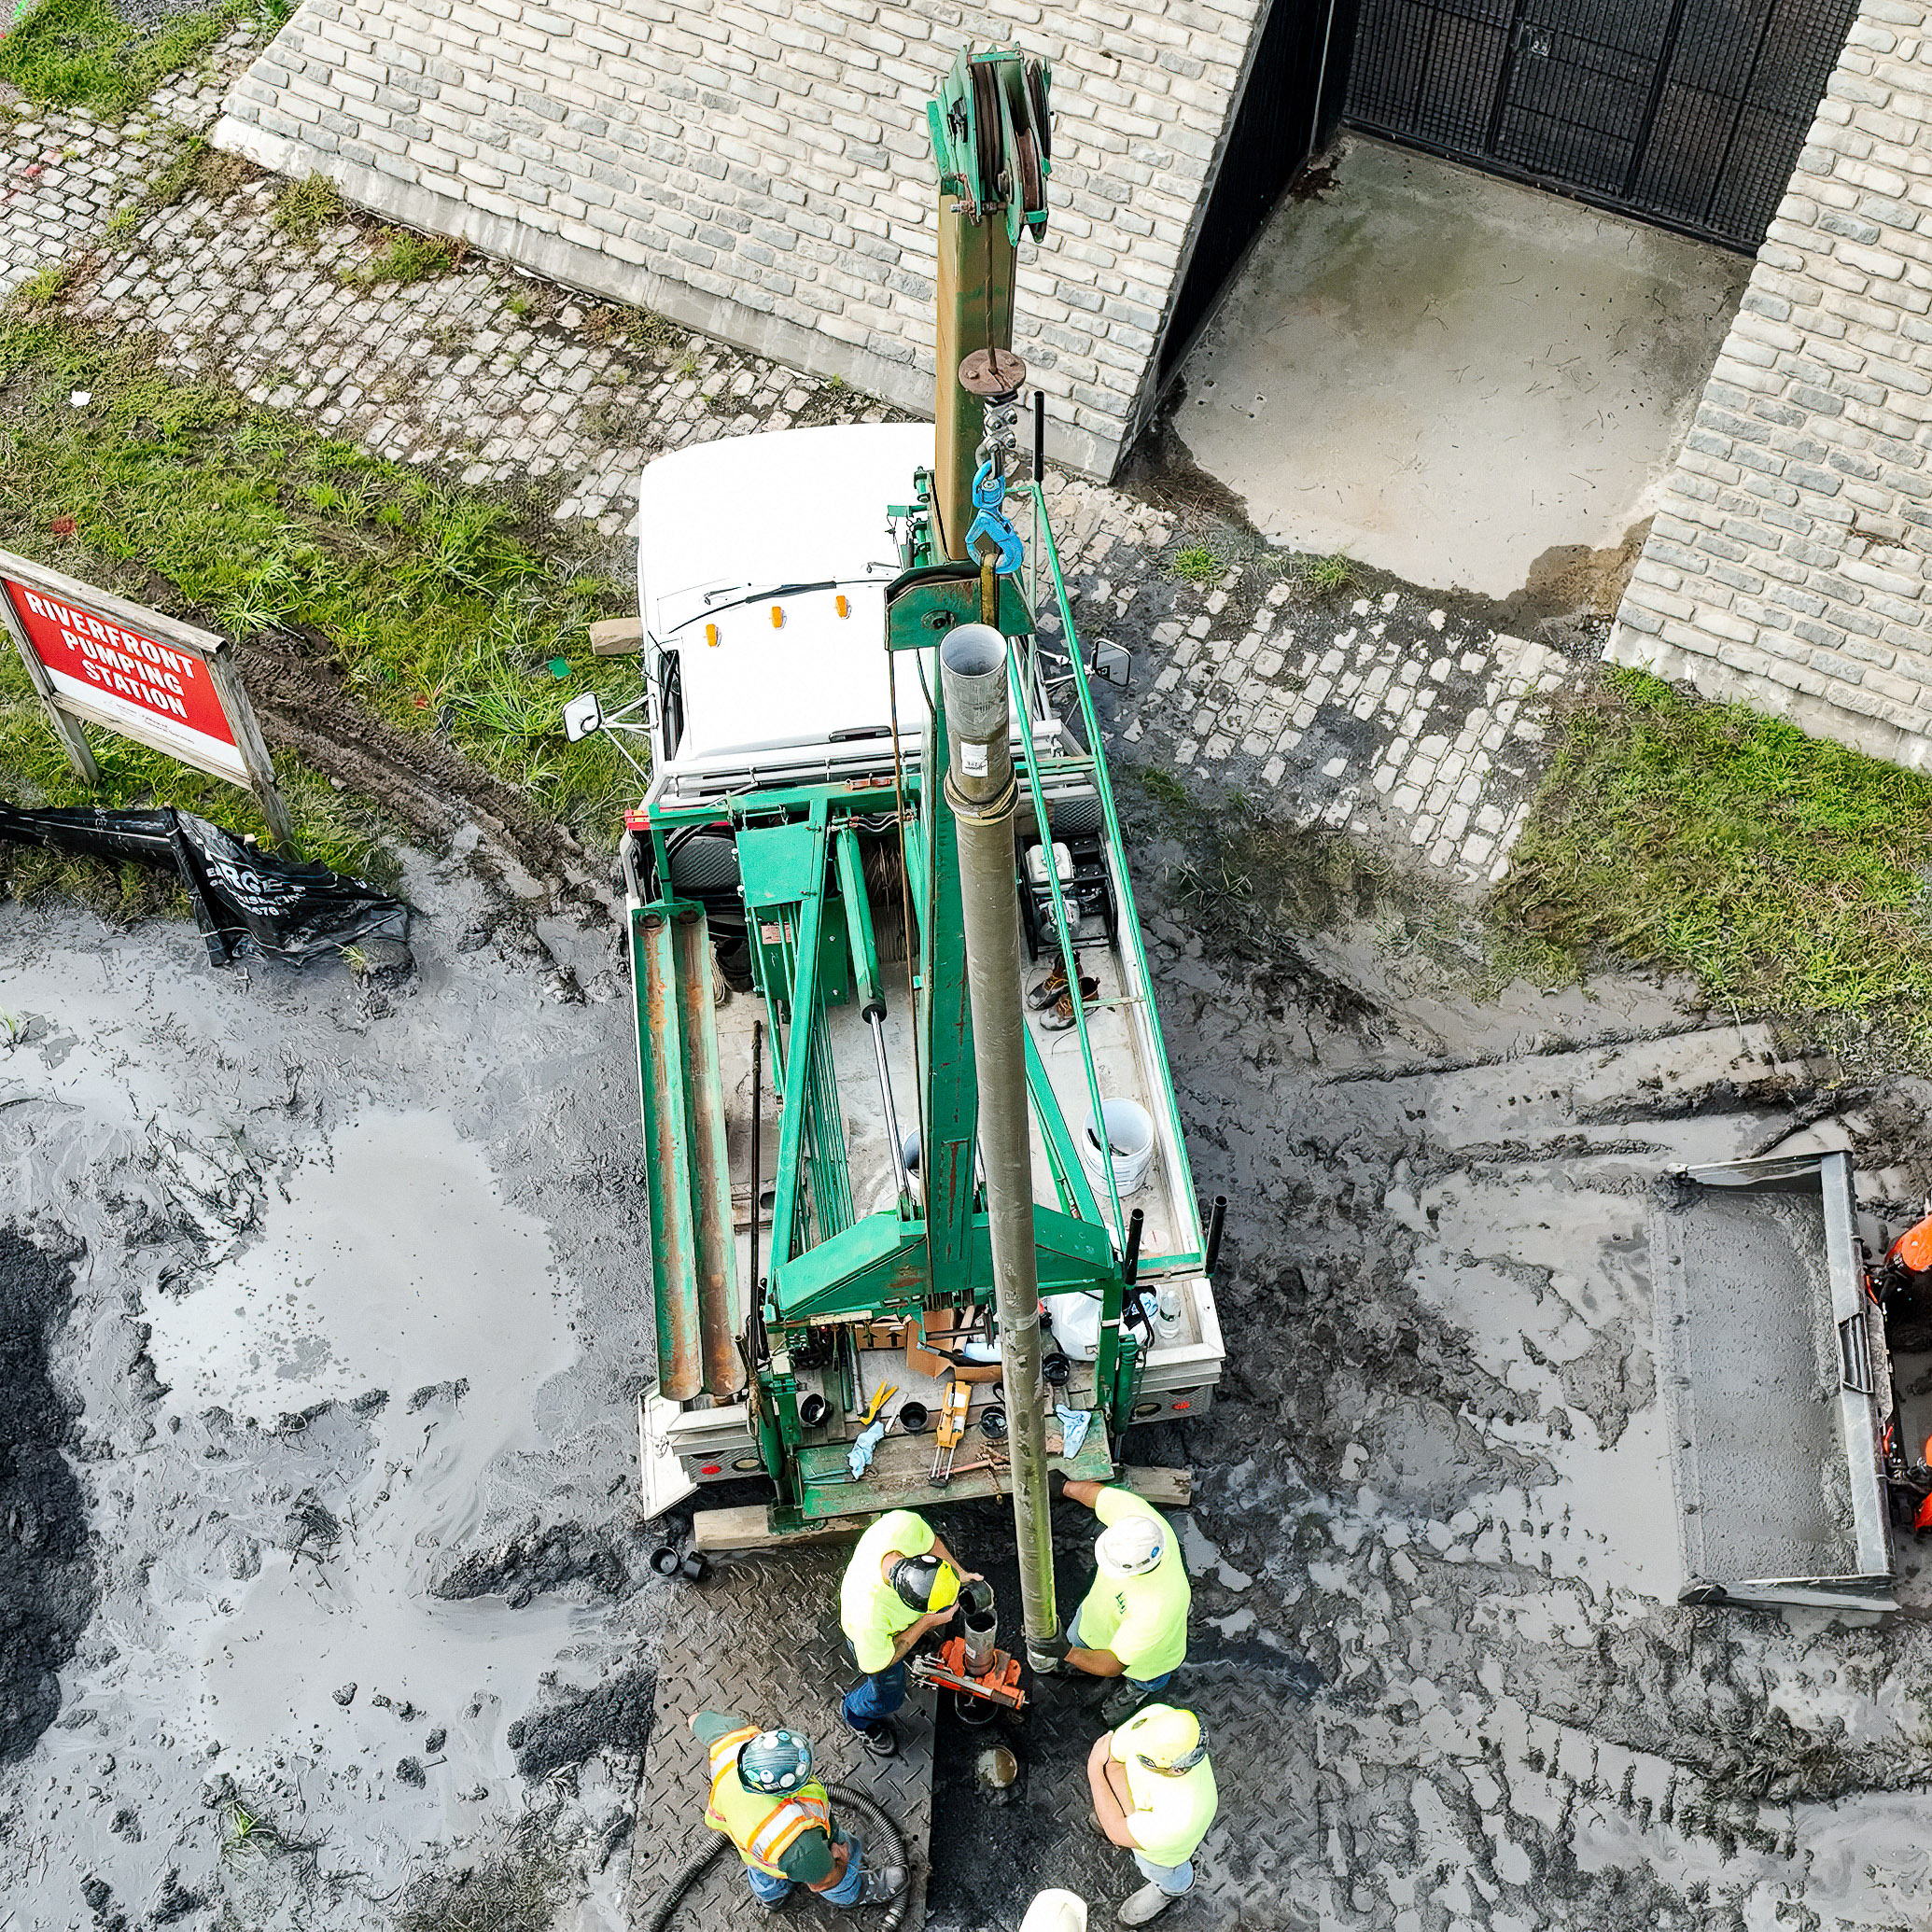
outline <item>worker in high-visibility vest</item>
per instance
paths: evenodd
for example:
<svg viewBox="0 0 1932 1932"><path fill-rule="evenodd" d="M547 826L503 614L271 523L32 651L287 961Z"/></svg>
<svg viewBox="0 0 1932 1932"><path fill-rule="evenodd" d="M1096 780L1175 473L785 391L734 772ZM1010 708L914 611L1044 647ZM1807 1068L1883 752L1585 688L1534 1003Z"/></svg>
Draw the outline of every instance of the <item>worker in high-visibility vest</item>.
<svg viewBox="0 0 1932 1932"><path fill-rule="evenodd" d="M1131 1927L1148 1923L1194 1886L1193 1854L1214 1820L1219 1799L1203 1729L1195 1713L1166 1704L1148 1705L1118 1729L1103 1734L1094 1746L1086 1765L1096 1826L1110 1841L1130 1851L1146 1883L1118 1907L1118 1923Z"/></svg>
<svg viewBox="0 0 1932 1932"><path fill-rule="evenodd" d="M862 1679L842 1701L842 1717L876 1757L891 1756L899 1746L891 1716L906 1697L905 1658L917 1644L951 1622L961 1585L979 1580L979 1573L964 1569L932 1527L917 1512L893 1509L871 1525L859 1539L841 1582L841 1626Z"/></svg>
<svg viewBox="0 0 1932 1932"><path fill-rule="evenodd" d="M1167 1687L1185 1657L1191 1587L1177 1538L1161 1512L1125 1487L1076 1479L1057 1479L1058 1492L1092 1510L1103 1527L1095 1544L1096 1579L1067 1630L1066 1670L1120 1680L1101 1710L1104 1722L1121 1724L1150 1696Z"/></svg>
<svg viewBox="0 0 1932 1932"><path fill-rule="evenodd" d="M826 1787L812 1777L811 1743L800 1733L789 1729L761 1730L731 1715L707 1710L693 1715L689 1726L709 1753L710 1795L705 1823L728 1836L742 1856L751 1894L770 1909L780 1907L799 1883L838 1907L883 1903L905 1889L908 1874L903 1867L864 1868L862 1840L833 1824Z"/></svg>

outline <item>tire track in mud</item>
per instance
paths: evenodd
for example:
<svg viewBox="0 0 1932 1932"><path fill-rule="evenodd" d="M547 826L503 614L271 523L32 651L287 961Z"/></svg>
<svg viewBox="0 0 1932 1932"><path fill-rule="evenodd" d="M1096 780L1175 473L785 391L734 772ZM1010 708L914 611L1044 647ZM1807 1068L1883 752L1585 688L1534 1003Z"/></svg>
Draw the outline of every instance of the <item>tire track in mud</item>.
<svg viewBox="0 0 1932 1932"><path fill-rule="evenodd" d="M614 898L579 842L565 828L534 813L527 795L469 761L454 746L387 725L358 704L337 671L303 647L313 641L288 634L262 634L244 649L244 667L255 710L272 745L284 747L327 776L370 797L411 830L436 845L443 845L465 822L473 823L491 846L538 880L555 879L566 898L599 914L614 916Z"/></svg>

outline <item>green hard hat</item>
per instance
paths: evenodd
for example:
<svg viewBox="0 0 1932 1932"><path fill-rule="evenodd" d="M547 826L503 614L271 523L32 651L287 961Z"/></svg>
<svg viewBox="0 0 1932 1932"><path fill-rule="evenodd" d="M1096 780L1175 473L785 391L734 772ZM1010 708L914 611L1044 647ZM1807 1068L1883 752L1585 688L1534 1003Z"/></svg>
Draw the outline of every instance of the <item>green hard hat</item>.
<svg viewBox="0 0 1932 1932"><path fill-rule="evenodd" d="M748 1742L739 1753L737 1766L740 1782L747 1788L768 1794L792 1792L810 1780L813 1750L807 1738L787 1729L766 1730Z"/></svg>

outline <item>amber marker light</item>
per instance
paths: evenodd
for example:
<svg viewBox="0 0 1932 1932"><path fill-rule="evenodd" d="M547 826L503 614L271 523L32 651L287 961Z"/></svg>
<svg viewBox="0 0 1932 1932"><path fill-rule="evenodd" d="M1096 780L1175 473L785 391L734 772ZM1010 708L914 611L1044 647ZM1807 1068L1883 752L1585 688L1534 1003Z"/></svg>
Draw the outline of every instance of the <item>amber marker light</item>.
<svg viewBox="0 0 1932 1932"><path fill-rule="evenodd" d="M706 628L706 636L707 646L714 649L719 645L720 639L719 626L715 623L707 623Z"/></svg>
<svg viewBox="0 0 1932 1932"><path fill-rule="evenodd" d="M771 620L774 628L781 628L784 621L782 607L775 605L771 608Z"/></svg>
<svg viewBox="0 0 1932 1932"><path fill-rule="evenodd" d="M835 605L837 615L842 619L847 618L849 614L849 605L847 599L842 593L835 597Z"/></svg>

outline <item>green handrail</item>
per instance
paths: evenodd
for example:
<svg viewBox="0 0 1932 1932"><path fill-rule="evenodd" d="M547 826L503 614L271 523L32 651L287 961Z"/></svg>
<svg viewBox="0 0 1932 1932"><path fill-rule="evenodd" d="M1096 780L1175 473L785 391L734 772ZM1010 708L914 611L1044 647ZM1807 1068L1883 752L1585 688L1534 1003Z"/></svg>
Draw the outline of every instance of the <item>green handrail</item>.
<svg viewBox="0 0 1932 1932"><path fill-rule="evenodd" d="M1107 1141L1103 1107L1089 1036L1066 905L1054 856L1052 831L1035 759L1032 736L1032 707L1019 678L1015 651L1009 647L1006 658L1011 698L1022 721L1023 763L1043 846L1043 864L1053 904L1057 943L1063 950L1069 966L1068 987L1081 1049L1086 1087L1096 1127L1103 1141ZM1104 1162L1108 1197L1113 1211L1113 1234L1124 1254L1126 1244L1126 1219L1121 1206L1117 1176L1109 1146Z"/></svg>
<svg viewBox="0 0 1932 1932"><path fill-rule="evenodd" d="M1044 553L1067 648L1083 726L1092 761L1092 774L1112 847L1125 864L1125 851L1106 761L1101 754L1099 727L1093 707L1057 550L1039 482L1015 486L1015 493L1031 500L1036 539L1030 604L1038 620L1038 553ZM1173 1089L1157 1009L1150 994L1142 1002L1170 1119L1174 1124L1182 1205L1198 1239L1198 1205L1183 1133L1180 1132L1178 1101ZM1141 987L1152 988L1138 917L1120 921L1127 932ZM1183 1261L1202 1258L1197 1247L1189 1254L1160 1258ZM1048 875L1056 874L1049 856Z"/></svg>

